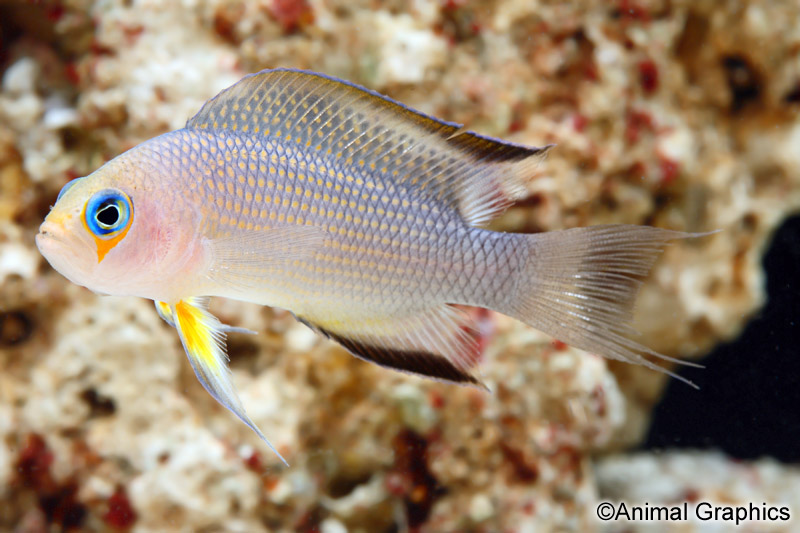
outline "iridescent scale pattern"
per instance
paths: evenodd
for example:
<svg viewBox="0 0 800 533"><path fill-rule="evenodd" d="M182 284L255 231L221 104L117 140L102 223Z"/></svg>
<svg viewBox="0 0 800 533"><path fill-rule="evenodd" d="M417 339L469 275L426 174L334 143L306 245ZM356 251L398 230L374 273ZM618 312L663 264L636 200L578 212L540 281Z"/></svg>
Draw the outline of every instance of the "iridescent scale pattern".
<svg viewBox="0 0 800 533"><path fill-rule="evenodd" d="M321 248L306 260L296 260L281 267L267 265L259 275L264 279L262 290L270 304L290 307L308 316L330 316L331 310L347 316L411 312L441 303L473 303L499 291L506 276L494 276L498 262L504 261L504 268L514 267L513 235L503 244L503 235L468 227L453 206L441 205L415 190L412 184L402 185L320 152L267 137L242 134L228 130L183 130L163 135L140 148L152 153L144 156L161 163L176 180L187 209L200 210L204 221L203 228L206 238L225 238L244 232L261 232L285 225L318 226L328 233Z"/></svg>

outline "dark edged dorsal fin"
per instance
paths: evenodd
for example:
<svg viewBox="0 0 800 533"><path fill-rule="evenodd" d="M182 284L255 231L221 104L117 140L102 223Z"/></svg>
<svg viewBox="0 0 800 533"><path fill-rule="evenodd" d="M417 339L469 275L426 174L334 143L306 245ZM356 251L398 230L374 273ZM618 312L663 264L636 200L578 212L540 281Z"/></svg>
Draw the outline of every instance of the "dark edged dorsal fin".
<svg viewBox="0 0 800 533"><path fill-rule="evenodd" d="M468 224L477 225L487 222L524 194L526 181L531 178L539 158L549 147L535 148L501 141L463 130L461 125L438 120L361 86L313 72L288 69L274 69L249 75L210 100L186 124L189 129L228 130L247 135L261 135L283 143L294 143L305 149L354 168L365 181L374 178L373 187L402 186L412 189L424 198L443 203L457 209Z"/></svg>
<svg viewBox="0 0 800 533"><path fill-rule="evenodd" d="M360 319L353 317L343 320L336 326L322 326L307 318L295 315L297 320L324 336L337 342L358 358L381 366L438 380L473 386L486 390L486 386L468 370L477 364L479 356L477 344L469 332L471 328L468 319L464 313L448 305L444 305L418 314L412 317L399 318L375 317ZM343 325L351 322L352 328Z"/></svg>

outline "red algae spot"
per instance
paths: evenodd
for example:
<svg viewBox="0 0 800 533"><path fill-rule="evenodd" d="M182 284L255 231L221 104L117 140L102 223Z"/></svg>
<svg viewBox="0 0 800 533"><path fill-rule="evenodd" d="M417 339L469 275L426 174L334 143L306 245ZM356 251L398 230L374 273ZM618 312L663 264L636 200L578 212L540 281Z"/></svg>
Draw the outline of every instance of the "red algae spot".
<svg viewBox="0 0 800 533"><path fill-rule="evenodd" d="M515 111L514 116L508 127L508 133L515 133L521 131L524 127L526 123L525 119L519 111Z"/></svg>
<svg viewBox="0 0 800 533"><path fill-rule="evenodd" d="M496 332L496 324L493 312L484 308L472 308L471 312L474 328L473 334L477 343L477 347L479 356L479 361L483 359L485 351L494 337Z"/></svg>
<svg viewBox="0 0 800 533"><path fill-rule="evenodd" d="M93 38L90 44L90 51L93 55L98 56L108 56L115 55L114 49L95 38Z"/></svg>
<svg viewBox="0 0 800 533"><path fill-rule="evenodd" d="M45 13L46 18L51 22L56 22L60 21L65 13L65 8L61 3L57 2L46 8Z"/></svg>
<svg viewBox="0 0 800 533"><path fill-rule="evenodd" d="M389 472L384 479L384 486L387 492L395 496L404 496L408 490L407 484L408 480L406 476L398 472Z"/></svg>
<svg viewBox="0 0 800 533"><path fill-rule="evenodd" d="M700 498L700 492L696 489L690 487L685 490L682 498L680 499L687 501L691 503L696 503Z"/></svg>
<svg viewBox="0 0 800 533"><path fill-rule="evenodd" d="M262 474L262 485L265 491L270 492L274 490L277 487L281 477L276 476L272 476L267 474Z"/></svg>
<svg viewBox="0 0 800 533"><path fill-rule="evenodd" d="M506 444L501 442L500 447L504 457L512 467L514 480L524 483L533 483L538 479L539 475L538 468L528 463L522 452Z"/></svg>
<svg viewBox="0 0 800 533"><path fill-rule="evenodd" d="M466 0L445 0L441 5L440 20L436 25L436 30L437 34L445 36L451 46L463 41L476 37L484 30L485 23L481 21L481 13Z"/></svg>
<svg viewBox="0 0 800 533"><path fill-rule="evenodd" d="M106 524L116 529L123 530L131 528L137 520L137 514L131 504L123 487L118 487L107 502L108 506L108 511L104 514L103 519Z"/></svg>
<svg viewBox="0 0 800 533"><path fill-rule="evenodd" d="M16 478L12 481L12 485L22 486L33 491L37 499L38 505L47 523L59 526L61 531L75 531L80 529L83 524L88 512L87 507L77 500L78 487L76 481L57 482L53 477L50 469L54 459L53 455L40 435L30 434L15 464Z"/></svg>
<svg viewBox="0 0 800 533"><path fill-rule="evenodd" d="M547 203L547 198L543 193L537 192L525 198L519 200L514 203L514 207L520 207L537 208L542 206Z"/></svg>
<svg viewBox="0 0 800 533"><path fill-rule="evenodd" d="M444 395L436 389L430 391L429 396L429 402L432 407L436 409L440 409L444 407L446 403Z"/></svg>
<svg viewBox="0 0 800 533"><path fill-rule="evenodd" d="M641 161L636 161L631 165L627 171L628 176L634 179L644 179L644 177L647 172L647 168L645 164Z"/></svg>
<svg viewBox="0 0 800 533"><path fill-rule="evenodd" d="M302 513L297 521L294 525L294 531L305 533L320 533L320 525L327 514L320 506L315 506Z"/></svg>
<svg viewBox="0 0 800 533"><path fill-rule="evenodd" d="M246 468L259 476L261 480L261 485L264 492L270 492L276 488L280 480L280 477L269 474L264 464L262 456L257 450L253 450L250 454L243 458L243 462Z"/></svg>
<svg viewBox="0 0 800 533"><path fill-rule="evenodd" d="M67 80L71 85L75 86L79 85L81 80L81 75L75 63L71 61L66 63L64 67L64 75Z"/></svg>
<svg viewBox="0 0 800 533"><path fill-rule="evenodd" d="M236 35L236 22L243 14L244 10L244 6L230 4L221 6L214 12L213 23L214 30L224 41L234 44L239 44Z"/></svg>
<svg viewBox="0 0 800 533"><path fill-rule="evenodd" d="M427 521L434 504L446 491L439 483L430 470L427 462L428 450L428 442L424 437L409 429L405 429L394 438L393 443L395 458L392 471L387 477L387 490L403 498L407 517L407 523L410 531L417 531Z"/></svg>
<svg viewBox="0 0 800 533"><path fill-rule="evenodd" d="M661 183L664 185L669 185L676 179L680 172L680 166L678 162L661 155L659 163L661 174Z"/></svg>
<svg viewBox="0 0 800 533"><path fill-rule="evenodd" d="M54 459L43 438L37 434L30 434L24 447L21 451L17 461L16 468L18 478L22 485L38 490L50 488L52 481L50 469Z"/></svg>
<svg viewBox="0 0 800 533"><path fill-rule="evenodd" d="M563 351L567 349L568 345L560 340L554 339L551 342L551 344L556 351Z"/></svg>
<svg viewBox="0 0 800 533"><path fill-rule="evenodd" d="M313 11L311 6L307 0L273 0L272 4L269 10L272 17L281 24L285 33L292 33L298 30L302 27L313 23L314 19Z"/></svg>
<svg viewBox="0 0 800 533"><path fill-rule="evenodd" d="M486 396L485 392L477 389L470 389L467 391L468 409L474 414L478 414L482 413L486 405Z"/></svg>
<svg viewBox="0 0 800 533"><path fill-rule="evenodd" d="M255 449L249 456L244 459L244 463L247 468L252 471L258 473L263 473L263 463L260 454Z"/></svg>
<svg viewBox="0 0 800 533"><path fill-rule="evenodd" d="M522 431L522 423L518 417L511 415L502 415L499 420L501 425L508 431ZM498 388L498 395L503 391L508 390L502 386ZM506 399L510 398L507 392L504 392Z"/></svg>
<svg viewBox="0 0 800 533"><path fill-rule="evenodd" d="M586 116L579 113L576 113L572 118L572 124L575 131L580 133L584 132L589 122L589 120Z"/></svg>
<svg viewBox="0 0 800 533"><path fill-rule="evenodd" d="M138 39L145 31L145 27L140 24L129 25L124 25L122 28L125 35L127 39L128 45L134 44Z"/></svg>
<svg viewBox="0 0 800 533"><path fill-rule="evenodd" d="M463 312L468 322L461 326L462 331L472 338L474 342L474 351L475 363L479 363L483 358L484 352L494 337L495 331L495 320L492 312L483 308L455 305L452 306ZM499 200L504 200L502 193L496 190L492 198Z"/></svg>
<svg viewBox="0 0 800 533"><path fill-rule="evenodd" d="M78 468L87 469L99 467L103 462L103 457L89 447L85 440L81 439L72 440L72 449L73 465Z"/></svg>
<svg viewBox="0 0 800 533"><path fill-rule="evenodd" d="M574 446L564 445L558 448L553 456L553 463L560 472L565 475L571 475L574 479L579 480L582 476L582 455Z"/></svg>
<svg viewBox="0 0 800 533"><path fill-rule="evenodd" d="M650 13L643 7L633 0L619 0L618 9L614 14L626 21L649 22L651 18Z"/></svg>
<svg viewBox="0 0 800 533"><path fill-rule="evenodd" d="M638 67L640 83L644 92L647 94L652 94L658 89L659 81L659 72L657 66L654 61L649 59L639 62Z"/></svg>
<svg viewBox="0 0 800 533"><path fill-rule="evenodd" d="M599 74L597 66L593 61L587 61L584 65L583 70L583 74L586 79L590 81L597 81L599 78Z"/></svg>
<svg viewBox="0 0 800 533"><path fill-rule="evenodd" d="M447 10L451 11L462 7L467 4L467 0L445 0L442 6L443 10Z"/></svg>
<svg viewBox="0 0 800 533"><path fill-rule="evenodd" d="M591 397L595 403L596 407L596 412L598 416L603 417L607 414L607 405L605 391L602 386L597 386L592 390Z"/></svg>
<svg viewBox="0 0 800 533"><path fill-rule="evenodd" d="M640 136L643 131L652 132L654 128L653 118L648 112L632 110L626 114L626 127L624 135L629 144L634 144L639 140Z"/></svg>

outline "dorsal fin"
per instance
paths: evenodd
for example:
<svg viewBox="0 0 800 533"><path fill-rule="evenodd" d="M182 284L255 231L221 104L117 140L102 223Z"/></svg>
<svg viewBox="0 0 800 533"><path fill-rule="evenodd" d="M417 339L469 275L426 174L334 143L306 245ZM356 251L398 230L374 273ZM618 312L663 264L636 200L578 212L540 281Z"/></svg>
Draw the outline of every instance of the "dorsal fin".
<svg viewBox="0 0 800 533"><path fill-rule="evenodd" d="M366 179L375 178L376 188L397 186L409 188L426 198L457 208L467 223L477 225L488 221L525 193L525 181L531 177L538 158L547 148L535 148L501 141L463 130L461 125L438 120L411 109L389 98L354 84L312 72L287 69L275 69L249 75L207 102L187 124L190 129L222 129L250 135L261 135L286 143L294 143L321 156L351 165Z"/></svg>

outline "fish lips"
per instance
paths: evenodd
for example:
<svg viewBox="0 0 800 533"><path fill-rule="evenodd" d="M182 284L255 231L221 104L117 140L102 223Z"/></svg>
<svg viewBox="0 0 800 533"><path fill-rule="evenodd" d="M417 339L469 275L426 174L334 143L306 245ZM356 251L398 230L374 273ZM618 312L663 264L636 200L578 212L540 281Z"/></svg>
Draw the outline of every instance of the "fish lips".
<svg viewBox="0 0 800 533"><path fill-rule="evenodd" d="M42 255L55 270L74 283L85 286L85 280L80 279L76 274L82 271L92 272L94 265L87 264L80 266L87 261L85 257L91 257L81 248L86 248L88 243L83 242L79 239L68 239L63 224L45 219L39 229L39 233L34 237L37 247Z"/></svg>

